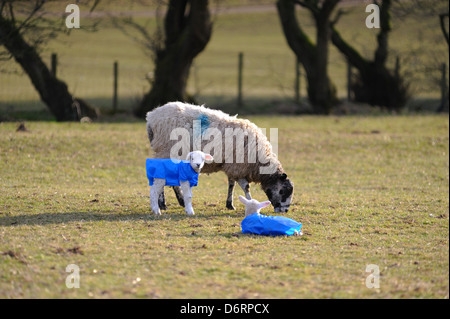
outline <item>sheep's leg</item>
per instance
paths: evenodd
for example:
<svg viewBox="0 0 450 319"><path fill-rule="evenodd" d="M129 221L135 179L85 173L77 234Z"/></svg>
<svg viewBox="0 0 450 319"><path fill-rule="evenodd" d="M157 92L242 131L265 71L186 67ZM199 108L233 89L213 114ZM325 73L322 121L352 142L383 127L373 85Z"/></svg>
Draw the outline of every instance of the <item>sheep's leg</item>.
<svg viewBox="0 0 450 319"><path fill-rule="evenodd" d="M183 194L179 186L174 186L172 187L176 196L178 202L180 206L185 207L185 203L184 201Z"/></svg>
<svg viewBox="0 0 450 319"><path fill-rule="evenodd" d="M226 208L231 210L235 210L235 208L233 205L233 194L235 185L235 181L230 179L228 179L228 194L226 204Z"/></svg>
<svg viewBox="0 0 450 319"><path fill-rule="evenodd" d="M163 189L158 198L158 205L161 211L162 210L167 210L167 208L165 202L164 189Z"/></svg>
<svg viewBox="0 0 450 319"><path fill-rule="evenodd" d="M151 208L155 215L161 215L161 212L159 206L159 200L158 202L161 193L163 192L165 184L165 180L161 179L155 178L153 184L150 189L150 202Z"/></svg>
<svg viewBox="0 0 450 319"><path fill-rule="evenodd" d="M183 193L184 196L185 210L188 215L194 215L195 213L192 207L192 195L193 197L192 191L192 187L190 187L189 181L181 181L180 183L181 189Z"/></svg>
<svg viewBox="0 0 450 319"><path fill-rule="evenodd" d="M249 190L250 188L249 184L247 180L243 178L242 178L238 180L238 183L240 187L241 187L245 194L245 197L249 200L253 199L252 198Z"/></svg>

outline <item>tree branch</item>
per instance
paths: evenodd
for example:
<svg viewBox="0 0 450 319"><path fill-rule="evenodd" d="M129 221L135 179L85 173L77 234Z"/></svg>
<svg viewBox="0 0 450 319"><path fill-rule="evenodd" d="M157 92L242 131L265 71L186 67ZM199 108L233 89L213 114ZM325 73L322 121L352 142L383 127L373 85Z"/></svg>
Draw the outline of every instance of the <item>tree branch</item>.
<svg viewBox="0 0 450 319"><path fill-rule="evenodd" d="M163 41L157 30L156 35L152 35L148 33L147 28L134 21L130 16L126 18L112 18L112 22L113 26L120 30L123 34L132 39L139 45L144 48L146 54L150 56L153 60L154 59L163 46ZM133 32L128 32L127 27L133 29L131 30L137 31L137 35Z"/></svg>
<svg viewBox="0 0 450 319"><path fill-rule="evenodd" d="M15 18L13 8L12 2L7 3L9 4L9 10L10 18L13 24L15 24Z"/></svg>
<svg viewBox="0 0 450 319"><path fill-rule="evenodd" d="M322 5L322 7L320 10L322 15L326 16L327 17L331 14L334 9L339 2L341 0L325 0Z"/></svg>
<svg viewBox="0 0 450 319"><path fill-rule="evenodd" d="M39 10L41 10L45 2L46 1L36 1L34 7L26 18L22 22L17 28L18 31L20 32L22 28L26 26L28 22L32 19Z"/></svg>
<svg viewBox="0 0 450 319"><path fill-rule="evenodd" d="M295 3L311 11L313 15L315 15L319 13L319 9L317 3L317 1L305 0L294 0L294 4Z"/></svg>
<svg viewBox="0 0 450 319"><path fill-rule="evenodd" d="M388 35L391 30L390 19L390 13L389 13L391 5L391 0L383 0L380 9L380 30L377 36L377 40L378 44L375 54L375 58L374 62L379 65L383 65L386 61L388 54Z"/></svg>
<svg viewBox="0 0 450 319"><path fill-rule="evenodd" d="M446 40L448 45L449 45L449 34L445 27L445 17L449 18L449 14L448 12L439 15L440 22L440 26L444 36Z"/></svg>
<svg viewBox="0 0 450 319"><path fill-rule="evenodd" d="M341 8L337 11L337 12L335 16L330 22L330 26L333 27L336 25L342 16L349 13L351 11L349 10L345 10Z"/></svg>
<svg viewBox="0 0 450 319"><path fill-rule="evenodd" d="M358 69L361 72L369 62L363 57L351 46L344 40L336 29L332 26L332 31L331 38L332 42L338 49L347 59L350 63L352 65Z"/></svg>
<svg viewBox="0 0 450 319"><path fill-rule="evenodd" d="M286 39L289 45L297 57L299 58L303 65L311 65L311 62L314 58L315 46L309 38L303 31L300 26L297 20L295 13L295 8L294 1L286 0L278 0L277 3L277 7L280 19L285 36Z"/></svg>

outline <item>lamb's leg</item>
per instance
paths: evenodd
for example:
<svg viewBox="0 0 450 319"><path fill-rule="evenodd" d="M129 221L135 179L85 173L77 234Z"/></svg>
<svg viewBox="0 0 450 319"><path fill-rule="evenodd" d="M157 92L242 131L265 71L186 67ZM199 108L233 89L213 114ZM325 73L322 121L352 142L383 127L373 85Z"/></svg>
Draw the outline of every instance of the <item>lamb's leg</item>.
<svg viewBox="0 0 450 319"><path fill-rule="evenodd" d="M239 187L240 186L242 188L245 194L245 197L249 200L253 199L251 197L251 195L249 189L250 188L249 184L247 180L243 178L242 178L238 180Z"/></svg>
<svg viewBox="0 0 450 319"><path fill-rule="evenodd" d="M189 182L190 181L181 181L180 183L181 189L183 193L184 196L185 210L188 215L194 215L195 213L192 207L192 195L193 197L192 191L192 187L190 187Z"/></svg>
<svg viewBox="0 0 450 319"><path fill-rule="evenodd" d="M183 194L179 186L174 186L171 188L173 188L175 195L180 206L185 207L185 203L183 198Z"/></svg>
<svg viewBox="0 0 450 319"><path fill-rule="evenodd" d="M165 181L166 180L162 179L155 178L153 184L150 189L150 202L151 208L155 215L161 215L161 212L159 206L158 200L160 196L160 195L163 191L165 185Z"/></svg>
<svg viewBox="0 0 450 319"><path fill-rule="evenodd" d="M233 205L233 193L235 185L235 181L229 178L228 181L228 194L226 204L226 208L231 210L235 210L235 208Z"/></svg>
<svg viewBox="0 0 450 319"><path fill-rule="evenodd" d="M158 198L158 205L161 211L162 210L167 210L167 208L165 202L164 189L163 189Z"/></svg>

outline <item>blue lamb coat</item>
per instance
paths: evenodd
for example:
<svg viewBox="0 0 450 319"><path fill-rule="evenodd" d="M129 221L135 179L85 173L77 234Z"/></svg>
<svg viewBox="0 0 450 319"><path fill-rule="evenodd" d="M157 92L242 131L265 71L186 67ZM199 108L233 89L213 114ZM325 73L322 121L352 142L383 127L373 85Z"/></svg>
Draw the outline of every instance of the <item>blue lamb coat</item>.
<svg viewBox="0 0 450 319"><path fill-rule="evenodd" d="M302 224L292 219L282 216L271 216L263 215L259 213L255 213L245 217L241 224L242 229L242 233L249 233L261 235L268 235L272 236L283 235L293 235L299 232L302 226Z"/></svg>
<svg viewBox="0 0 450 319"><path fill-rule="evenodd" d="M166 186L180 186L180 181L189 181L190 187L197 186L199 173L196 173L192 167L189 161L183 161L167 159L146 159L146 166L147 176L149 180L149 185L152 186L155 178L166 179Z"/></svg>

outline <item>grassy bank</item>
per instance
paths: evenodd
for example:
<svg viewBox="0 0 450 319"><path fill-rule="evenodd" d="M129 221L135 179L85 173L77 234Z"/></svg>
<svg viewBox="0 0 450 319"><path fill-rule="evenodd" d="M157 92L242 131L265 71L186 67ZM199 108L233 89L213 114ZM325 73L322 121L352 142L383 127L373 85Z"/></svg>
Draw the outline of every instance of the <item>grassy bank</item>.
<svg viewBox="0 0 450 319"><path fill-rule="evenodd" d="M16 132L16 123L0 123L0 298L91 298L127 297L175 298L449 298L449 124L448 117L434 116L375 117L253 117L254 122L262 127L279 129L279 158L295 186L294 205L286 215L303 223L304 236L275 238L241 234L240 228L244 207L236 201L237 212L224 209L227 188L225 175L221 173L201 177L193 201L196 217L189 218L177 204L173 194L168 192L169 209L160 217L151 216L144 164L145 158L151 155L143 123L93 124L35 122L26 124L28 132ZM66 289L66 266L73 263L80 267L80 289ZM368 289L365 284L368 264L378 265L381 272L380 289ZM256 186L251 193L259 200L265 199L263 192Z"/></svg>

